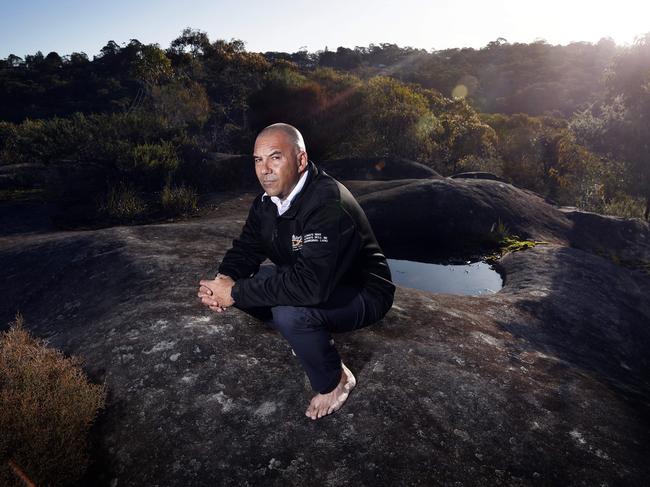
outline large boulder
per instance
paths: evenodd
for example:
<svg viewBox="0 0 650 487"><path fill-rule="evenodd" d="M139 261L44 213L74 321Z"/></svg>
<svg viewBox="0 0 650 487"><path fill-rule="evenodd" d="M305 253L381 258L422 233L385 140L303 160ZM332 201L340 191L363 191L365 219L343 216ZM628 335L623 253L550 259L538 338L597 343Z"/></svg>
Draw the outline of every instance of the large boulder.
<svg viewBox="0 0 650 487"><path fill-rule="evenodd" d="M356 332L334 336L343 357L359 383L340 412L314 422L303 415L312 393L287 343L277 333L235 308L218 315L199 304L196 294L199 278L213 275L215 265L242 227L252 196L236 200L214 216L186 222L0 238L1 295L0 322L4 327L20 309L30 330L68 353L83 356L89 377L108 386L108 403L95 428L95 463L84 482L88 485L197 485L369 485L645 485L650 474L650 365L647 352L650 342L650 276L596 252L597 233L608 227L612 244L634 256L642 256L650 243L647 224L606 218L596 224L551 206L540 198L501 182L474 180L405 182L381 191L375 185L360 198L387 249L395 239L416 239L418 252L463 234L462 226L484 233L498 216L520 234L550 242L529 250L507 254L496 262L505 284L498 294L460 297L398 287L393 308L381 322Z"/></svg>
<svg viewBox="0 0 650 487"><path fill-rule="evenodd" d="M447 255L451 252L460 253L482 246L497 238L499 226L510 234L525 238L567 245L567 236L571 227L570 219L557 208L548 204L536 194L499 181L471 179L445 179L435 180L408 180L397 186L398 181L387 183L374 183L371 192L363 192L359 200L364 207L378 238L391 253L403 255L420 256L435 252Z"/></svg>
<svg viewBox="0 0 650 487"><path fill-rule="evenodd" d="M394 254L427 256L438 253L445 255L459 251L463 253L492 242L501 225L503 233L528 239L583 249L617 260L633 263L650 262L650 228L647 223L637 219L625 219L554 206L538 194L500 181L473 179L446 179L437 180L409 180L385 182L353 182L349 185L364 208L383 247Z"/></svg>

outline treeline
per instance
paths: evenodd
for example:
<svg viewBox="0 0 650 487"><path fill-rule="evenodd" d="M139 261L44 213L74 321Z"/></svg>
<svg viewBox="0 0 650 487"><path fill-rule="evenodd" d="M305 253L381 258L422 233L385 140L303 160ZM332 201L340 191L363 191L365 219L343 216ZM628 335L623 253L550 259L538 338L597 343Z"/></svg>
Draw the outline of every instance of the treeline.
<svg viewBox="0 0 650 487"><path fill-rule="evenodd" d="M563 46L554 46L541 41L528 44L518 43L510 44L502 37L480 49L458 48L428 52L422 49L402 48L392 43L351 48L340 47L335 51L322 51L310 55L304 51L292 54L268 52L264 56L272 60L283 59L294 62L303 69L312 69L316 67L328 67L349 72L364 78L382 74L438 91L446 96L451 96L457 88L463 90L474 107L481 112L524 113L531 115L552 115L569 116L584 104L605 91L605 71L622 50L610 39L603 39L596 44L581 42Z"/></svg>
<svg viewBox="0 0 650 487"><path fill-rule="evenodd" d="M343 47L312 53L301 51L295 53L267 52L257 59L268 62L287 61L293 63L302 71L310 71L322 67L328 67L366 79L379 75L385 75L451 96L455 88L462 86L466 89L468 99L478 111L495 113L569 116L606 90L606 73L616 56L625 51L609 39L603 39L596 44L583 42L560 46L550 45L543 41L511 44L500 38L481 49L465 48L448 49L431 52L387 43L351 49ZM0 61L0 68L24 68L3 79L0 119L18 121L28 117L65 116L77 111L103 111L128 107L138 88L131 69L142 55L143 45L136 40L121 48L111 40L91 62L84 52L62 57L53 51L44 57L41 52L21 58L14 55ZM208 59L228 46L222 42L214 47L204 33L187 30L165 51L168 58L184 65L183 53ZM244 50L241 41L233 41L234 50Z"/></svg>
<svg viewBox="0 0 650 487"><path fill-rule="evenodd" d="M309 144L310 157L316 160L377 156L399 156L419 161L446 175L467 170L490 171L569 206L639 217L644 210L639 197L650 201L650 172L646 149L650 135L644 117L650 116L650 95L646 90L650 68L650 37L645 37L629 48L616 47L610 40L553 47L543 42L510 45L501 38L482 49L455 49L431 52L387 44L314 53L250 53L241 41L210 41L205 33L187 28L166 50L134 40L122 47L111 41L91 61L84 53L12 56L0 61L0 161L4 164L32 163L102 167L104 194L127 181L142 191L181 186L210 190L205 164L215 152L249 154L256 131L280 119L301 128Z"/></svg>

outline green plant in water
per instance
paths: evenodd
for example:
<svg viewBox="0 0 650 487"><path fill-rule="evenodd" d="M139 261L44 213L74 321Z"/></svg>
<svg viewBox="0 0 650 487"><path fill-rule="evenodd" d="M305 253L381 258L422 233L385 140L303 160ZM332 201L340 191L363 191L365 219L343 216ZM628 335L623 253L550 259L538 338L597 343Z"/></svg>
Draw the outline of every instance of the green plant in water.
<svg viewBox="0 0 650 487"><path fill-rule="evenodd" d="M522 239L517 235L512 234L506 224L502 222L499 217L498 221L493 224L490 230L490 239L498 248L484 260L489 261L495 261L502 257L505 253L514 252L529 249L541 244L545 244L548 243L543 241L527 240Z"/></svg>

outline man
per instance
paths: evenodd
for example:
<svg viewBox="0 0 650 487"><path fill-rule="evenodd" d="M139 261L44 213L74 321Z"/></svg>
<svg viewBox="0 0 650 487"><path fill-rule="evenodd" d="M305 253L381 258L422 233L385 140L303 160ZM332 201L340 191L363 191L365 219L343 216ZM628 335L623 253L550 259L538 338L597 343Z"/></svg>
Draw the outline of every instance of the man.
<svg viewBox="0 0 650 487"><path fill-rule="evenodd" d="M265 192L254 200L241 234L224 256L215 279L201 281L198 295L210 309L220 312L233 305L257 317L271 321L288 341L304 369L316 394L305 411L308 418L317 419L338 410L356 384L355 376L342 362L330 336L334 332L350 331L374 323L383 317L392 305L395 290L388 265L362 209L347 189L309 161L302 136L296 128L287 124L273 124L262 130L255 141L254 154L255 172ZM267 257L276 265L276 273L267 276L254 275Z"/></svg>

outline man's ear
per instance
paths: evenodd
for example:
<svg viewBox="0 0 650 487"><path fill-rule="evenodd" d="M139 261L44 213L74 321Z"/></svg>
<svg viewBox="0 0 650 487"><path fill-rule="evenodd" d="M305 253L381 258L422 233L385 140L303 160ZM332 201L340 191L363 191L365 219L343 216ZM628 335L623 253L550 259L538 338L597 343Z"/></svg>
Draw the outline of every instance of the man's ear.
<svg viewBox="0 0 650 487"><path fill-rule="evenodd" d="M308 157L306 152L304 151L300 151L297 157L299 165L298 166L299 172L301 172L305 170L308 164Z"/></svg>

